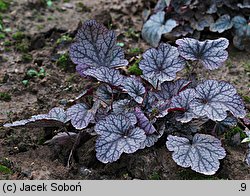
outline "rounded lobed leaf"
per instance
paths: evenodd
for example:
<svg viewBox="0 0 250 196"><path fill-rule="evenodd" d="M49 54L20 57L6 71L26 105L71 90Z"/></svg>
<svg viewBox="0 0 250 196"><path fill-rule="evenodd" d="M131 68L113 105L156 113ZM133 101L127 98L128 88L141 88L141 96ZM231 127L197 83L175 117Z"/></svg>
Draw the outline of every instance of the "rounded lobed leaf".
<svg viewBox="0 0 250 196"><path fill-rule="evenodd" d="M232 28L233 24L231 20L231 19L230 15L226 14L221 16L220 16L217 21L210 26L210 31L214 32L218 32L221 33L227 30Z"/></svg>
<svg viewBox="0 0 250 196"><path fill-rule="evenodd" d="M176 44L178 45L178 49L181 56L188 60L196 61L197 60L201 62L207 69L212 70L219 68L226 60L228 56L228 52L224 49L228 48L229 42L226 38L221 38L214 40L209 40L203 41L201 42L195 39L189 38L182 38L184 39L180 39L176 40Z"/></svg>
<svg viewBox="0 0 250 196"><path fill-rule="evenodd" d="M179 108L184 110L184 111L179 113L176 117L176 120L181 122L184 123L190 122L193 118L197 117L194 113L191 107L190 108L190 103L193 101L196 96L195 91L194 89L187 89L181 92L180 92L178 96L173 97L173 100L172 98L170 109Z"/></svg>
<svg viewBox="0 0 250 196"><path fill-rule="evenodd" d="M119 86L123 83L124 79L124 76L120 74L120 72L118 70L112 69L105 67L101 67L97 68L94 67L90 68L89 68L86 70L84 72L85 75L93 77L100 81L107 83L113 86Z"/></svg>
<svg viewBox="0 0 250 196"><path fill-rule="evenodd" d="M183 79L180 79L174 82L173 81L169 82L168 81L161 84L161 90L155 93L155 97L156 96L158 100L168 100L177 95L188 86L191 82Z"/></svg>
<svg viewBox="0 0 250 196"><path fill-rule="evenodd" d="M134 98L134 99L137 103L141 103L143 102L143 98L142 96L145 92L145 88L141 82L137 79L136 78L128 77L128 79L127 77L122 85L124 90L127 91L127 92L130 96Z"/></svg>
<svg viewBox="0 0 250 196"><path fill-rule="evenodd" d="M149 43L151 45L155 47L157 47L161 39L162 34L168 33L172 31L178 25L176 21L172 19L170 19L165 22L165 13L164 11L160 11L155 14L152 15L149 19L143 26L142 31L142 35L143 39Z"/></svg>
<svg viewBox="0 0 250 196"><path fill-rule="evenodd" d="M108 67L113 67L124 66L128 64L128 61L124 59L124 53L120 47L116 45L116 36L114 31L110 31L105 27L101 24L98 23L94 20L87 20L79 30L76 36L76 42L70 46L70 53L71 59L74 63L78 65L76 70L82 75L84 75L83 71L89 67L99 67L103 66Z"/></svg>
<svg viewBox="0 0 250 196"><path fill-rule="evenodd" d="M133 123L131 123L125 115L119 114L117 115L111 115L107 116L104 120L98 122L95 127L95 131L100 135L96 142L96 156L98 160L104 163L113 162L119 159L119 158L123 152L128 153L133 153L139 149L140 145L146 138L144 131L138 127L134 127Z"/></svg>
<svg viewBox="0 0 250 196"><path fill-rule="evenodd" d="M206 116L212 120L216 121L220 121L224 120L227 116L227 111L231 112L235 117L243 118L246 114L243 103L240 97L237 93L235 88L230 84L223 81L208 80L198 85L195 89L197 95L190 105L194 113L199 116Z"/></svg>
<svg viewBox="0 0 250 196"><path fill-rule="evenodd" d="M76 104L67 109L67 115L69 120L71 120L71 123L75 128L80 130L86 128L93 119L94 121L94 117L97 110L97 108L93 109L89 109L84 103L78 103L80 104Z"/></svg>
<svg viewBox="0 0 250 196"><path fill-rule="evenodd" d="M190 166L192 170L207 175L213 175L219 168L219 159L223 159L226 155L226 153L223 147L221 147L221 141L216 138L210 135L200 134L195 134L191 143L187 138L169 135L167 139L166 145L169 151L173 151L172 159L179 165L186 168Z"/></svg>
<svg viewBox="0 0 250 196"><path fill-rule="evenodd" d="M185 62L183 58L179 57L179 54L177 48L170 45L169 44L161 43L157 49L153 48L149 49L142 55L143 57L139 64L140 69L143 71L143 75L147 78L155 77L158 78L158 83L160 84L164 82L165 81L171 81L175 79L176 75L177 72L183 69Z"/></svg>

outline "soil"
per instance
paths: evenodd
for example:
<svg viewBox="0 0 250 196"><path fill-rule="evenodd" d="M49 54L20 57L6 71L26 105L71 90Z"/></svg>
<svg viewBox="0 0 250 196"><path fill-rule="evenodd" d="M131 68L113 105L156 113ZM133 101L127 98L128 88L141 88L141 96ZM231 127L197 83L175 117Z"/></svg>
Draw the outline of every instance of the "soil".
<svg viewBox="0 0 250 196"><path fill-rule="evenodd" d="M66 101L77 96L84 88L86 81L75 72L74 65L69 61L60 63L60 57L64 54L67 58L67 53L71 40L62 41L58 40L64 35L74 38L76 32L81 23L88 19L95 19L116 31L118 38L118 42L123 43L127 59L133 60L133 57L151 47L140 38L140 33L143 22L142 14L145 8L153 5L156 1L134 0L72 0L66 1L60 0L54 1L51 7L47 6L44 0L12 0L8 11L1 13L4 25L10 30L4 39L0 39L0 92L9 95L0 99L0 125L11 121L27 118L36 114L45 113L54 106L64 106ZM164 139L159 141L154 147L138 151L133 154L123 154L120 160L111 164L102 164L96 159L94 147L96 136L85 135L75 153L70 168L66 167L67 159L72 145L44 145L45 141L51 139L55 132L51 130L20 128L16 129L4 128L0 126L0 164L10 168L9 172L0 172L0 179L242 179L250 179L250 169L244 161L247 149L247 145L233 145L229 142L223 142L227 153L226 159L222 160L220 170L213 176L205 176L180 167L172 160L171 153L165 148ZM246 106L249 111L250 64L249 55L243 51L239 51L231 47L229 51L229 59L223 68L210 73L209 77L215 79L222 79L230 82L235 85L239 92L247 101ZM32 69L39 71L42 67L46 73L46 77L31 77L27 75L28 70ZM128 48L139 48L139 52L132 53Z"/></svg>

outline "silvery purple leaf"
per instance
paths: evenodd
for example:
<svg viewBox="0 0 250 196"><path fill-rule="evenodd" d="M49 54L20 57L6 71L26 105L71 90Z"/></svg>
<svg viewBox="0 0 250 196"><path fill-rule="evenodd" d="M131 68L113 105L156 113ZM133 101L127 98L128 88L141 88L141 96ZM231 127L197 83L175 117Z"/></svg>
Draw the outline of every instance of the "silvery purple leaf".
<svg viewBox="0 0 250 196"><path fill-rule="evenodd" d="M179 54L177 48L170 45L169 44L161 43L157 49L153 48L149 49L145 52L142 54L143 58L140 62L139 64L139 68L143 71L143 75L147 78L155 77L159 79L159 84L163 83L165 81L171 81L175 79L176 75L176 73L184 68L185 62L183 58L179 57Z"/></svg>
<svg viewBox="0 0 250 196"><path fill-rule="evenodd" d="M118 114L119 113L130 112L134 110L132 106L131 105L131 101L127 99L122 99L124 100L119 100L114 102L113 105L113 112Z"/></svg>
<svg viewBox="0 0 250 196"><path fill-rule="evenodd" d="M229 42L226 38L221 38L214 40L209 40L203 41L201 42L195 39L189 38L184 38L182 39L178 39L176 42L177 46L178 44L178 49L181 56L188 60L196 61L197 60L201 62L207 69L212 70L216 69L222 65L226 60L228 56L228 52L224 49L228 48Z"/></svg>
<svg viewBox="0 0 250 196"><path fill-rule="evenodd" d="M165 82L161 84L161 90L156 92L155 95L156 96L158 100L168 100L177 95L178 95L178 93L185 89L190 83L191 82L183 79L180 79L174 82L174 81L169 82Z"/></svg>
<svg viewBox="0 0 250 196"><path fill-rule="evenodd" d="M64 125L67 121L67 116L65 112L62 108L56 107L52 109L51 109L48 114L41 114L33 116L29 119L22 120L11 123L4 124L4 127L18 127L23 126L35 128L33 127L59 127L64 126Z"/></svg>
<svg viewBox="0 0 250 196"><path fill-rule="evenodd" d="M156 117L159 118L165 117L169 112L169 110L171 107L171 101L169 100L161 100L157 102L156 102L154 106L154 108L156 108L158 113Z"/></svg>
<svg viewBox="0 0 250 196"><path fill-rule="evenodd" d="M186 168L190 166L192 170L207 175L213 175L219 168L219 159L223 159L226 155L226 153L223 147L221 147L221 141L216 138L210 135L200 134L195 134L193 138L191 143L187 138L169 135L167 139L166 145L169 151L173 151L172 159L179 165Z"/></svg>
<svg viewBox="0 0 250 196"><path fill-rule="evenodd" d="M143 39L149 43L151 45L155 47L157 47L161 39L161 37L163 34L171 32L176 26L178 26L177 22L173 19L167 19L169 20L165 21L165 13L164 11L160 11L155 14L152 15L149 19L143 26L142 31L142 35Z"/></svg>
<svg viewBox="0 0 250 196"><path fill-rule="evenodd" d="M69 120L71 120L71 124L77 129L79 130L83 129L87 127L91 121L93 121L98 108L99 108L99 103L100 102L96 101L91 109L83 103L76 104L67 109L67 115Z"/></svg>
<svg viewBox="0 0 250 196"><path fill-rule="evenodd" d="M106 104L110 104L112 100L112 94L114 94L118 91L113 90L109 85L104 84L100 86L99 86L96 91L96 93L97 99L98 99L105 103Z"/></svg>
<svg viewBox="0 0 250 196"><path fill-rule="evenodd" d="M136 106L135 110L135 114L137 118L138 124L139 127L144 130L146 135L149 135L154 133L155 131L156 133L156 130L154 126L145 115L138 106L137 108Z"/></svg>
<svg viewBox="0 0 250 196"><path fill-rule="evenodd" d="M128 64L128 61L124 59L124 53L120 47L116 43L116 36L114 31L109 31L107 28L93 20L87 20L79 30L76 36L76 42L70 46L70 53L71 59L74 63L78 65L77 68L81 75L84 75L83 71L89 67L98 67L102 66L109 67L113 67L124 66Z"/></svg>
<svg viewBox="0 0 250 196"><path fill-rule="evenodd" d="M134 98L134 100L138 103L142 103L143 101L143 97L142 97L145 92L145 88L141 82L137 79L135 78L129 77L125 79L123 85L122 83L123 88L130 96Z"/></svg>
<svg viewBox="0 0 250 196"><path fill-rule="evenodd" d="M214 32L218 32L221 33L227 30L232 28L233 24L231 20L230 15L226 14L221 16L220 16L217 21L210 26L210 31Z"/></svg>
<svg viewBox="0 0 250 196"><path fill-rule="evenodd" d="M155 89L160 89L160 85L159 84L160 82L157 77L153 76L151 77L147 77L143 75L141 75L141 79L142 78L150 83L154 88Z"/></svg>
<svg viewBox="0 0 250 196"><path fill-rule="evenodd" d="M127 118L121 114L116 115L108 115L105 119L98 122L95 127L95 131L100 135L96 142L96 156L98 160L104 163L113 162L119 159L122 153L133 153L139 149L140 145L146 138L144 131L138 127L134 127Z"/></svg>
<svg viewBox="0 0 250 196"><path fill-rule="evenodd" d="M95 78L100 81L107 83L114 86L120 86L123 82L124 78L123 75L121 75L119 71L115 69L111 69L106 67L102 67L96 68L92 67L94 68L89 68L86 70L84 72L85 75L94 77Z"/></svg>
<svg viewBox="0 0 250 196"><path fill-rule="evenodd" d="M197 116L193 113L192 108L190 108L190 104L194 99L196 95L194 89L187 89L179 93L179 95L174 97L173 98L171 102L171 108L179 108L185 110L181 112L176 116L176 120L182 122L182 123L186 123L190 121Z"/></svg>
<svg viewBox="0 0 250 196"><path fill-rule="evenodd" d="M243 118L246 114L242 100L237 93L235 88L230 84L223 81L208 80L198 85L195 89L196 91L196 98L191 102L190 106L195 114L199 116L206 116L210 119L216 121L220 121L224 120L227 116L227 111L231 112L235 117Z"/></svg>

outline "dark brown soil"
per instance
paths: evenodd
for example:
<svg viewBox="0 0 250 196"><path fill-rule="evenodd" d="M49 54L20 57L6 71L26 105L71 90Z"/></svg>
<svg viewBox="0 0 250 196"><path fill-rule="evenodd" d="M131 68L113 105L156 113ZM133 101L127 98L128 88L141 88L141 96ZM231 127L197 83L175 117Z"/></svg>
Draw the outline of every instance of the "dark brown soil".
<svg viewBox="0 0 250 196"><path fill-rule="evenodd" d="M52 107L63 105L65 101L76 97L84 87L87 82L74 71L74 65L70 62L63 64L58 63L59 56L67 53L70 41L61 42L57 40L64 35L68 35L73 38L79 25L87 19L95 19L116 30L118 41L124 43L127 60L139 54L129 52L129 48L138 48L143 51L150 47L140 38L140 31L143 23L142 14L143 10L149 5L148 1L142 0L71 0L66 3L62 0L54 1L52 7L48 8L43 0L12 0L8 11L1 14L5 26L12 29L4 39L0 40L0 92L8 94L9 98L0 100L0 124L29 117L36 114L45 113ZM4 165L11 169L12 173L0 173L0 179L242 179L250 179L250 169L245 162L246 145L233 146L224 142L227 153L226 159L221 161L221 169L213 176L207 177L193 172L189 169L184 169L176 165L171 158L171 154L166 148L163 140L158 142L156 146L152 148L141 150L132 155L124 154L119 161L111 164L102 164L95 157L94 147L95 141L95 136L86 136L77 150L70 168L66 167L67 158L71 147L60 146L56 145L52 146L43 145L44 141L51 139L54 133L49 130L45 131L41 129L5 129L0 126L0 165ZM210 78L230 81L246 99L249 98L250 78L250 65L249 54L231 48L229 54L230 58L224 67L209 74ZM32 68L38 71L43 68L47 74L44 78L34 77L27 77L27 71ZM23 37L19 39L12 35L19 31ZM20 48L20 44L27 45L28 49ZM249 111L249 101L246 105ZM29 84L24 85L27 79ZM7 41L11 42L7 46ZM32 60L28 55L32 55Z"/></svg>

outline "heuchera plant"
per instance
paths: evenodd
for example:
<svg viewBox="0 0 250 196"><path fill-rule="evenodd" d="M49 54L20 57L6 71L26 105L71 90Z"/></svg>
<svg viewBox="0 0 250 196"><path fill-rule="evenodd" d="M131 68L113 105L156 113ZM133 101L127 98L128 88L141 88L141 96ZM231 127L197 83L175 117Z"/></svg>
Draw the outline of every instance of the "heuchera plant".
<svg viewBox="0 0 250 196"><path fill-rule="evenodd" d="M173 152L173 160L182 167L188 167L197 172L208 175L215 174L219 167L219 161L227 155L218 136L228 128L237 124L237 118L243 118L246 114L242 100L234 87L225 81L209 80L198 81L190 77L180 79L175 75L187 66L195 68L199 65L203 65L205 70L213 70L222 66L228 56L226 49L229 43L227 39L221 38L214 40L199 41L191 38L178 39L176 43L178 47L165 43L161 43L158 48L152 48L143 53L139 66L143 74L139 76L129 75L123 72L119 68L128 66L128 62L125 58L122 48L117 45L115 33L93 20L88 20L79 30L76 36L76 40L70 48L70 55L73 62L77 65L76 69L80 75L92 81L93 85L85 91L73 101L73 105L66 109L55 107L47 114L33 116L29 119L6 124L5 127L17 127L21 126L36 127L60 127L68 134L61 133L51 140L59 141L61 136L65 140L66 136L76 136L77 129L79 134L92 128L98 136L96 142L96 158L103 163L110 163L118 160L123 153L133 153L140 149L153 146L160 137L166 137L166 146L168 150ZM70 123L76 129L69 132L64 128ZM213 126L212 131L206 127L207 123ZM91 96L92 105L88 103ZM249 154L247 161L249 164Z"/></svg>
<svg viewBox="0 0 250 196"><path fill-rule="evenodd" d="M230 34L234 36L233 40L234 46L241 50L247 49L246 50L250 51L250 20L249 16L250 0L208 0L204 1L198 0L158 0L153 12L143 26L142 33L143 38L154 47L158 46L161 39L162 35L176 39L184 36L200 37L201 33L207 34L215 33L227 33L226 35Z"/></svg>

